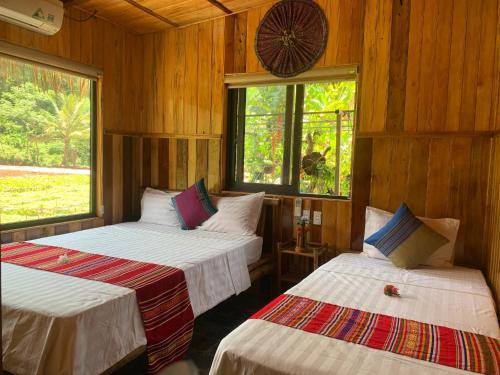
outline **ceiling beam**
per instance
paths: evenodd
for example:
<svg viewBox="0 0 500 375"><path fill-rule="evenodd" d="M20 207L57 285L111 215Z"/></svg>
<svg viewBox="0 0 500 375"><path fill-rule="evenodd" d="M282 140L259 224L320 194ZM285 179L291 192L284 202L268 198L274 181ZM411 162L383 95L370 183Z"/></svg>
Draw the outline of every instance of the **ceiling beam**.
<svg viewBox="0 0 500 375"><path fill-rule="evenodd" d="M125 1L131 5L144 12L171 26L175 27L179 27L179 24L178 24L174 22L146 7L134 0L123 0Z"/></svg>
<svg viewBox="0 0 500 375"><path fill-rule="evenodd" d="M217 0L208 0L208 2L226 13L227 14L232 14L233 12L224 5Z"/></svg>

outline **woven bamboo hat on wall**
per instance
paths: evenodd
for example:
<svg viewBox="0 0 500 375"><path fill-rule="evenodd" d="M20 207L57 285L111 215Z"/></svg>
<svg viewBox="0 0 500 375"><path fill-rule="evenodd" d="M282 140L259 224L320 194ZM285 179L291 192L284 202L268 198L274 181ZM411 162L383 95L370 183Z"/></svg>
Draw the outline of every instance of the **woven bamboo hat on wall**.
<svg viewBox="0 0 500 375"><path fill-rule="evenodd" d="M295 76L311 68L323 53L326 46L328 32L327 21L322 9L313 0L283 0L274 5L264 16L257 30L255 41L255 49L257 57L265 69L274 75L285 78Z"/></svg>

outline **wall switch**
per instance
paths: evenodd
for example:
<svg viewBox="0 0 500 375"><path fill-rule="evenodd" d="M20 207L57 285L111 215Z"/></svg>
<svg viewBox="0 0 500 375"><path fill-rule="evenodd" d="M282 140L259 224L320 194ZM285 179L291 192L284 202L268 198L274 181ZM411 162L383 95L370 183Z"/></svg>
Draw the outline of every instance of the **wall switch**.
<svg viewBox="0 0 500 375"><path fill-rule="evenodd" d="M310 220L310 210L304 209L306 210L303 210L302 214L302 218L305 218L306 220Z"/></svg>
<svg viewBox="0 0 500 375"><path fill-rule="evenodd" d="M301 217L302 205L302 199L300 198L296 198L294 204L294 217Z"/></svg>
<svg viewBox="0 0 500 375"><path fill-rule="evenodd" d="M313 218L313 224L316 225L321 225L322 223L322 212L320 211L314 211Z"/></svg>

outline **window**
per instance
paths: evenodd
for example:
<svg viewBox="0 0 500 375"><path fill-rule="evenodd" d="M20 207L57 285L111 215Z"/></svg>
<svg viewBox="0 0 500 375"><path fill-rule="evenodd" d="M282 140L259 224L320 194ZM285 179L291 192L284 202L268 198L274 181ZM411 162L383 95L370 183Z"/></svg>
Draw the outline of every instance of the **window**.
<svg viewBox="0 0 500 375"><path fill-rule="evenodd" d="M352 149L355 119L356 80L354 78L331 82L315 82L300 84L281 85L277 84L229 89L229 117L228 180L230 189L248 191L265 191L269 193L293 195L312 195L350 198Z"/></svg>
<svg viewBox="0 0 500 375"><path fill-rule="evenodd" d="M12 59L0 56L0 223L3 229L85 217L94 215L95 157L95 84L94 80L53 69L45 66Z"/></svg>

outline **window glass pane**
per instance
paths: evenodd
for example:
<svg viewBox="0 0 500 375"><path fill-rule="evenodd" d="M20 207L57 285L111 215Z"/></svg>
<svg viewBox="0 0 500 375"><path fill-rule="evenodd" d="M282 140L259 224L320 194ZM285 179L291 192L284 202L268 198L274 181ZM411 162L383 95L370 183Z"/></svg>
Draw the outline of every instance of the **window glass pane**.
<svg viewBox="0 0 500 375"><path fill-rule="evenodd" d="M286 97L286 86L269 86L267 87L251 87L246 90L245 128L244 147L244 155L243 182L252 183L281 184L281 177L283 161L283 147L284 143L283 138L285 119Z"/></svg>
<svg viewBox="0 0 500 375"><path fill-rule="evenodd" d="M343 81L331 83L314 83L305 85L301 159L300 180L300 193L340 196L350 196L352 145L356 88L355 81ZM340 142L337 146L337 137ZM335 178L338 174L338 182Z"/></svg>
<svg viewBox="0 0 500 375"><path fill-rule="evenodd" d="M58 217L91 213L91 80L30 64L3 58L0 58L0 224L9 224Z"/></svg>

